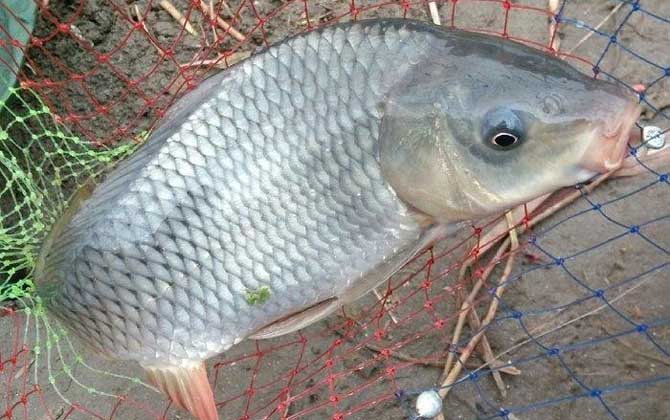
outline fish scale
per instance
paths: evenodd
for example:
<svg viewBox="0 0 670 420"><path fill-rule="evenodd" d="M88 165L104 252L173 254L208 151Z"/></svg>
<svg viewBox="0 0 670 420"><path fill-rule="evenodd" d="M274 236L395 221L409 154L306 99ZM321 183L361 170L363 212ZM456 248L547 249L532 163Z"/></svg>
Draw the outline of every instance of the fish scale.
<svg viewBox="0 0 670 420"><path fill-rule="evenodd" d="M587 77L562 61L513 42L398 18L335 25L290 38L208 79L175 103L143 145L130 157L77 193L43 244L36 269L37 290L47 308L92 347L115 358L138 361L157 387L200 420L216 420L217 410L203 361L246 339L272 338L303 328L364 295L403 266L422 249L469 220L476 222L616 166L625 153L626 133L639 115L640 107L616 86Z"/></svg>
<svg viewBox="0 0 670 420"><path fill-rule="evenodd" d="M385 92L382 74L391 56L421 54L417 46L427 34L400 31L392 26L373 25L358 27L345 26L290 40L205 82L208 92L197 91L203 103L170 129L159 129L129 160L107 176L68 224L67 233L56 239L53 246L63 257L45 268L50 277L61 279L60 291L47 300L48 307L84 335L93 346L116 357L152 364L204 359L222 351L245 336L295 309L341 294L347 286L378 265L381 258L416 241L421 231L408 208L399 200L382 177L375 149L379 114L376 107ZM261 305L247 303L248 293L269 286L270 298ZM351 63L349 71L327 71L338 67L341 59ZM400 39L418 38L402 45Z"/></svg>

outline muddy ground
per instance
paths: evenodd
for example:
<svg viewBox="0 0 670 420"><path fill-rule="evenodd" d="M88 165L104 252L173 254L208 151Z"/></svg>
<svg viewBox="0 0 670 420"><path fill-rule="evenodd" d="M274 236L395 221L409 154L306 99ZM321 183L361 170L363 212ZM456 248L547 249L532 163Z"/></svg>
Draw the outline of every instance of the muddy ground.
<svg viewBox="0 0 670 420"><path fill-rule="evenodd" d="M658 182L657 174L610 181L535 228L536 245L529 244L515 266L498 315L487 333L494 352L521 370L518 376L503 375L507 395L503 397L486 369L454 386L444 409L445 419L495 418L503 408L510 410L509 419L666 419L670 412L670 276L668 272L670 241L670 185ZM290 382L292 400L285 414L290 418L326 419L341 411L352 419L399 419L411 417L411 392L436 386L448 348L456 310L454 297L443 289L456 284L456 272L439 275L465 252L464 247L438 260L431 270L434 283L426 293L416 293L426 275L425 269L393 294L401 303L393 315L406 322L395 324L385 315L379 325L388 325L388 333L378 340L370 340L378 326L373 321L366 327L340 328L344 318L338 315L307 329L303 334L262 343L244 342L209 365L222 418L262 418L277 405L281 389ZM36 35L49 41L31 51L26 77L38 81L69 81L72 74L97 69L93 50L110 57L105 64L82 83L58 83L40 88L58 115L78 115L66 123L86 138L108 142L129 140L150 126L175 93L184 90L185 79L203 77L210 69L195 65L178 74L179 64L214 58L219 50L251 51L308 27L303 3L260 0L250 3L231 2L220 14L229 20L239 8L235 25L243 34L253 29L260 17L270 16L263 28L239 45L229 38L216 47L204 48L202 14L194 10L189 18L199 35L186 34L157 1L85 1L51 1L36 30ZM141 376L135 365L102 360L74 342L74 349L93 370L79 363L61 339L61 354L53 350L48 367L44 355L27 371L13 371L17 378L42 384L41 398L35 398L13 418L91 418L142 419L158 417L166 405L162 397L143 386L114 375ZM609 34L621 26L617 40L625 49L613 45L598 66L631 86L656 80L670 64L670 25L640 11L627 19L632 6L614 0L572 1L568 1L562 16L594 26L611 14L600 30ZM499 3L461 1L453 15L457 26L502 31L505 11ZM535 10L511 9L508 24L509 34L547 44L548 18ZM310 23L325 22L350 12L350 2L318 1L309 3ZM12 354L11 345L24 341L19 316L0 317L0 333L13 338L0 343L0 355ZM596 63L610 38L595 35L586 40L573 54ZM567 52L589 32L568 21L560 31L561 51ZM667 77L648 90L646 99L658 109L670 102ZM357 2L362 17L403 15L400 3L368 10L365 2ZM641 0L642 9L670 19L670 3L663 0ZM128 31L140 21L163 49L174 50L173 56L162 56L144 34ZM379 349L408 341L398 348L403 357L379 358ZM345 312L353 316L376 304L370 296ZM48 383L50 369L61 395L88 411L74 411ZM396 285L427 261L427 254L393 280ZM643 117L668 129L668 122L648 107ZM427 19L423 5L411 4L406 16ZM21 397L20 385L1 389L9 402ZM87 387L111 394L130 396L120 404L117 398L87 393ZM449 23L453 2L439 6L443 21ZM55 33L55 22L71 22L68 33ZM436 256L457 242L451 238L436 246ZM516 5L546 7L545 1L511 1ZM424 333L437 318L447 320L443 328ZM185 414L169 409L166 419L188 418ZM64 374L63 364L74 365L73 380ZM189 2L172 0L177 9L187 11ZM242 395L252 382L256 393L249 399ZM554 258L571 256L561 265L547 265ZM484 295L479 306L482 315L491 300ZM571 58L571 62L588 73L590 66ZM408 395L407 403L392 394L400 389ZM421 311L427 299L435 303L433 311ZM482 361L477 354L467 365L470 370ZM9 373L0 371L1 385L9 382ZM326 372L336 375L329 391ZM591 210L593 203L608 203L599 211ZM639 233L626 233L632 225L641 226ZM104 103L105 116L92 115ZM323 367L327 359L336 361L329 371ZM25 342L34 345L32 326ZM392 380L387 374L389 367L397 370ZM264 356L242 358L261 350ZM472 333L466 329L461 347ZM659 63L659 69L639 57ZM640 324L649 328L631 333ZM337 392L339 403L329 400ZM331 347L340 338L342 345Z"/></svg>

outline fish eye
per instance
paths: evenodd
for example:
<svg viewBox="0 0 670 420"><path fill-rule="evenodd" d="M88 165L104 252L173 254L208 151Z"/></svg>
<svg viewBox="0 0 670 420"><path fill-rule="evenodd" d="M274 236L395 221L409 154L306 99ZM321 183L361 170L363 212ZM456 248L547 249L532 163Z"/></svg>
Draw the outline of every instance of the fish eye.
<svg viewBox="0 0 670 420"><path fill-rule="evenodd" d="M497 150L509 150L519 145L524 140L524 126L520 117L512 110L504 108L490 111L484 118L483 129L483 138L487 145Z"/></svg>
<svg viewBox="0 0 670 420"><path fill-rule="evenodd" d="M503 131L494 135L491 140L495 146L505 149L511 147L517 143L519 139L515 134L508 132Z"/></svg>

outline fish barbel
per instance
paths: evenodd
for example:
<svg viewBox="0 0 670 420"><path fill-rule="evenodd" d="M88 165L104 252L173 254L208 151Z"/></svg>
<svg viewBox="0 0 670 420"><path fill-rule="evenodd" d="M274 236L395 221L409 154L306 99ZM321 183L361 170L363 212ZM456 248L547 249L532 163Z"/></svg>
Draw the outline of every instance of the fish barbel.
<svg viewBox="0 0 670 420"><path fill-rule="evenodd" d="M175 402L201 420L219 418L203 362L245 339L278 337L306 326L361 297L392 274L424 247L462 222L493 215L559 188L581 182L619 165L625 153L627 134L641 110L624 88L588 77L561 60L520 44L491 36L446 29L414 20L380 19L332 25L287 39L202 82L172 107L159 126L136 152L110 170L87 194L80 193L44 243L36 272L37 289L48 311L97 351L118 359L136 361L148 372L149 378Z"/></svg>

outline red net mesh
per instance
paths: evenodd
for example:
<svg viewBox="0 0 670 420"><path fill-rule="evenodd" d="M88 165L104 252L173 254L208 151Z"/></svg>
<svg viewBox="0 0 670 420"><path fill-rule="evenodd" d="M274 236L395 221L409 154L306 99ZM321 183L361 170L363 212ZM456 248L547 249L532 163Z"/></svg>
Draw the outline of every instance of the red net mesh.
<svg viewBox="0 0 670 420"><path fill-rule="evenodd" d="M508 222L503 216L428 249L377 291L326 320L295 334L270 341L246 341L212 361L208 366L221 419L321 419L416 418L413 399L425 389L447 390L445 418L661 418L670 411L666 396L670 377L670 308L658 296L667 295L669 216L667 210L668 174L651 170L626 183L618 181L593 191L590 186L567 191L558 198L572 195L573 205L537 226L546 207L527 206L517 211L512 222L520 236L518 248L510 238ZM58 1L40 2L39 17L19 80L22 86L35 90L65 125L94 144L108 144L137 139L157 121L176 98L207 75L289 35L341 20L394 16L431 20L429 3L404 1L280 1L268 0ZM649 110L646 116L663 126L669 63L661 61L661 34L667 34L670 11L666 2L558 2L548 1L452 0L435 3L442 25L492 33L560 55L584 71L616 78L639 91ZM52 327L7 306L0 315L0 419L136 419L187 418L162 397L139 382L135 366L102 360ZM445 364L453 379L445 383Z"/></svg>

